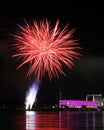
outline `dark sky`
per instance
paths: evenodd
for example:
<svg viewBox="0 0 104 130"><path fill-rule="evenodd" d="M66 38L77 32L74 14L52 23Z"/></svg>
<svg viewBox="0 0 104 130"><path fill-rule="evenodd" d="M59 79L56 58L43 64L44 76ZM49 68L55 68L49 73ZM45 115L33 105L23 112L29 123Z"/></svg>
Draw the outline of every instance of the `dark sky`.
<svg viewBox="0 0 104 130"><path fill-rule="evenodd" d="M10 34L14 33L17 28L17 24L23 24L23 19L26 19L28 21L36 20L40 19L47 18L53 23L58 19L60 20L60 26L64 26L68 23L70 23L69 29L76 28L75 37L79 39L80 45L83 49L82 51L83 57L79 60L74 62L75 66L71 69L65 69L67 76L68 77L60 76L60 79L55 79L50 82L47 76L43 78L40 87L38 95L38 101L46 103L47 102L56 102L59 97L59 91L63 92L62 93L62 99L85 99L86 94L100 93L104 96L104 50L103 46L104 42L103 37L103 13L102 9L95 0L81 0L77 1L73 0L69 1L63 0L57 1L43 1L39 0L36 2L28 1L23 3L14 1L5 5L5 2L0 4L0 79L1 83L0 88L0 101L10 100L24 100L27 89L29 86L30 82L32 82L32 78L30 79L26 78L26 74L28 69L27 66L25 66L18 70L15 70L19 63L16 59L11 58L13 51L11 48L11 43L13 44Z"/></svg>

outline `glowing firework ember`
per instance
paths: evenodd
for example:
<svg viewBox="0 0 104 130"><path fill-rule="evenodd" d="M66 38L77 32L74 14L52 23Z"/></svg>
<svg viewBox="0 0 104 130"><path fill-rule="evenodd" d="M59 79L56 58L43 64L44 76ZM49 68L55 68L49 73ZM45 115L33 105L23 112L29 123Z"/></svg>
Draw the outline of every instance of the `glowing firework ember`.
<svg viewBox="0 0 104 130"><path fill-rule="evenodd" d="M23 26L19 26L21 30L21 31L19 34L15 35L14 36L17 42L15 45L18 51L17 50L17 54L13 55L13 57L20 57L23 59L21 64L17 67L19 68L25 64L28 63L30 64L29 70L27 74L27 76L29 76L34 73L35 77L37 81L40 79L47 73L50 79L50 80L54 77L59 77L59 74L63 74L65 75L64 71L62 69L62 64L64 64L70 68L73 66L73 60L75 59L79 59L80 53L77 52L80 48L77 42L77 40L73 40L73 37L74 29L70 31L68 31L68 26L66 26L62 29L59 28L59 21L58 19L54 27L52 27L51 28L50 23L47 19L44 21L33 21L33 24L31 25L26 22L26 24L22 27Z"/></svg>
<svg viewBox="0 0 104 130"><path fill-rule="evenodd" d="M33 83L31 87L28 92L27 91L25 106L26 104L26 109L32 109L32 107L36 99L37 94L40 82L40 81Z"/></svg>

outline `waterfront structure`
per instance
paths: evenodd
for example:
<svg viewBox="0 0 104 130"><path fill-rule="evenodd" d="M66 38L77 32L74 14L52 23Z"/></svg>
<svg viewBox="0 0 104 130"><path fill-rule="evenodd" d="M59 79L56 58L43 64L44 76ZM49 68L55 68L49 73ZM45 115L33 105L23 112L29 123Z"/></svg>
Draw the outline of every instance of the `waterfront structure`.
<svg viewBox="0 0 104 130"><path fill-rule="evenodd" d="M61 106L65 106L69 108L96 108L97 110L98 106L98 105L96 101L91 101L77 100L59 100L59 105Z"/></svg>
<svg viewBox="0 0 104 130"><path fill-rule="evenodd" d="M103 101L103 97L102 94L88 94L90 95L86 95L86 101L93 101L97 102L98 106L98 107L102 107L104 105Z"/></svg>

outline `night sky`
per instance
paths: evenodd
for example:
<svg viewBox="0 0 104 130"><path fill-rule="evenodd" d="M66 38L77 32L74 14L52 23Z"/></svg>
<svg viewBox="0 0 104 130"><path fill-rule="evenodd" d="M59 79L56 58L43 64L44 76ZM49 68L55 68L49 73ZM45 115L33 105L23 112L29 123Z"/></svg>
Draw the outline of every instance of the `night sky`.
<svg viewBox="0 0 104 130"><path fill-rule="evenodd" d="M11 58L13 51L11 46L14 42L11 36L17 29L17 24L23 24L25 19L30 23L33 19L36 20L47 18L54 24L58 18L60 21L60 27L64 26L70 22L69 29L75 28L76 30L74 38L79 39L80 46L84 49L81 52L83 56L78 60L74 61L75 66L71 69L63 68L68 76L66 77L62 76L58 79L53 79L51 82L47 76L43 77L38 93L37 101L40 103L56 103L59 98L59 92L61 91L62 95L62 99L79 99L81 100L86 98L86 94L90 94L101 93L104 97L104 50L103 46L104 42L103 37L103 15L102 8L99 8L95 0L84 0L74 1L76 0L68 1L63 0L57 1L46 1L42 2L39 0L38 2L34 2L28 1L26 4L26 0L22 5L18 0L18 2L10 3L6 7L5 6L5 3L0 4L0 97L0 102L13 102L17 101L22 103L25 99L26 92L29 86L33 81L33 76L29 78L26 78L26 75L28 68L27 64L18 70L15 69L19 64L19 60ZM5 11L1 6L6 8Z"/></svg>

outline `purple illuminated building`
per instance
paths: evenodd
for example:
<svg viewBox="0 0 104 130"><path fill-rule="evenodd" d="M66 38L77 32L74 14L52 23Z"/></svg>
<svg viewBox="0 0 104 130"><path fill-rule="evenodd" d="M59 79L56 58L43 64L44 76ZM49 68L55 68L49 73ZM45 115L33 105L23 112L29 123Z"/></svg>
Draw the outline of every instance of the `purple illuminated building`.
<svg viewBox="0 0 104 130"><path fill-rule="evenodd" d="M82 107L91 108L98 108L97 102L95 101L89 101L75 100L59 100L59 105L64 106L66 106L70 108L84 108Z"/></svg>

